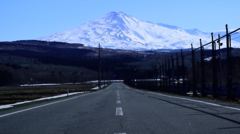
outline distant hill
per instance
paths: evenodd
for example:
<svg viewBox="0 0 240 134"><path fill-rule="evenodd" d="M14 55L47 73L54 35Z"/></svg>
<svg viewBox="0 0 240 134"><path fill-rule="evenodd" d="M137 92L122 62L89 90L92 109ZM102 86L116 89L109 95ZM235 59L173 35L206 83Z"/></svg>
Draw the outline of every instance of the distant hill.
<svg viewBox="0 0 240 134"><path fill-rule="evenodd" d="M99 49L91 47L86 47L81 44L74 44L59 42L51 42L32 40L27 40L23 41L5 42L0 42L0 81L1 79L0 85L12 85L34 83L50 83L73 82L77 82L97 79L98 65L98 54ZM127 77L131 74L134 69L139 68L152 69L152 65L156 64L160 56L163 57L170 54L169 52L165 53L138 51L101 48L102 66L102 72L106 72L104 74L105 79L123 79ZM117 77L113 78L113 75Z"/></svg>

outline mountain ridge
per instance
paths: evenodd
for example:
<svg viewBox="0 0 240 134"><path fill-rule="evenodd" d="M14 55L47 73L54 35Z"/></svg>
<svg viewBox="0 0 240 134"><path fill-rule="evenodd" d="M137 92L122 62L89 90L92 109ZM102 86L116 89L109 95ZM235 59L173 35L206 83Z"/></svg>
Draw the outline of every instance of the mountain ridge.
<svg viewBox="0 0 240 134"><path fill-rule="evenodd" d="M195 47L199 47L199 39L202 39L203 44L211 41L210 33L204 32L198 29L190 29L186 30L179 27L160 23L154 23L147 21L141 21L134 17L130 15L126 14L122 12L110 12L110 13L94 20L85 23L75 28L45 37L39 39L49 41L58 41L72 43L81 43L86 46L97 47L99 42L103 48L122 49L136 50L169 49L181 49L190 48L191 43Z"/></svg>

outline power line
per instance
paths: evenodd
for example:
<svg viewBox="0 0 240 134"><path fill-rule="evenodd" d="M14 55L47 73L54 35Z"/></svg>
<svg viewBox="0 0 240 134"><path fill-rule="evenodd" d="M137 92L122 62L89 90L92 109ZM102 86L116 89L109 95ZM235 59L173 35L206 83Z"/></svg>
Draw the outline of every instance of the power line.
<svg viewBox="0 0 240 134"><path fill-rule="evenodd" d="M232 39L230 40L234 40L240 37L240 36L238 36Z"/></svg>
<svg viewBox="0 0 240 134"><path fill-rule="evenodd" d="M239 31L238 29L237 31L236 31L230 35L232 35L239 34L238 30Z"/></svg>
<svg viewBox="0 0 240 134"><path fill-rule="evenodd" d="M239 32L237 32L231 35L232 36L238 34L240 34Z"/></svg>
<svg viewBox="0 0 240 134"><path fill-rule="evenodd" d="M217 42L219 39L220 41L225 39L227 36L227 35L225 35L221 36L221 37L207 43L201 46L205 48L206 49L210 49L208 48L212 47L212 42ZM240 31L240 28L237 29L233 31L229 32L228 31L228 35L231 35L232 36L240 33L240 32L237 31ZM193 51L195 51L201 48L202 47L197 47L199 48L194 48ZM191 54L188 53L184 53L186 54L183 54L183 56L187 56ZM230 40L233 40L239 38L240 36L238 36L232 39ZM176 58L173 59L176 60Z"/></svg>

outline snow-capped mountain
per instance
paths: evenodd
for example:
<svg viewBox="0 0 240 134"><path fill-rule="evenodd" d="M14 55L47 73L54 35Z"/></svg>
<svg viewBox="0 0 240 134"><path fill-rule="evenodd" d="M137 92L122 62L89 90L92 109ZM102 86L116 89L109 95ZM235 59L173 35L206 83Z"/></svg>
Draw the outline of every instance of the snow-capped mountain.
<svg viewBox="0 0 240 134"><path fill-rule="evenodd" d="M136 50L159 49L169 49L190 48L192 43L195 47L199 47L199 39L201 38L204 44L211 41L210 34L197 29L185 30L181 28L174 26L159 23L157 24L149 22L141 21L136 18L126 14L122 12L111 12L106 15L94 20L88 22L76 28L66 31L58 33L45 37L41 38L41 40L52 41L58 41L72 43L81 43L87 46L97 47L99 42L103 48L125 49Z"/></svg>

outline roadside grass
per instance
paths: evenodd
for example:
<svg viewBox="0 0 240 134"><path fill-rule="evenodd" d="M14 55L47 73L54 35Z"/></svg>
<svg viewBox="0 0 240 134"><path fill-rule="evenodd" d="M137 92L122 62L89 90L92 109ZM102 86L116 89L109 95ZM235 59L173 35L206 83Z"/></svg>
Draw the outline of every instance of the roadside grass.
<svg viewBox="0 0 240 134"><path fill-rule="evenodd" d="M77 92L81 92L92 91L91 89L96 86L93 84L88 84L80 85L82 84L77 84L75 85L63 85L45 86L38 86L20 87L0 87L0 105L12 104L18 102L28 101L46 97L57 96L55 95L66 94L68 90L70 92L68 93ZM50 101L48 100L42 100L45 101ZM39 103L37 102L32 102L35 103ZM38 101L41 102L43 101Z"/></svg>
<svg viewBox="0 0 240 134"><path fill-rule="evenodd" d="M73 94L75 95L71 95L57 98L46 99L42 100L34 101L26 103L15 105L12 107L0 109L0 111L3 111L15 108L17 108L21 107L35 104L44 103L48 102L55 101L62 99L73 97L78 95L80 94ZM81 93L84 94L86 93Z"/></svg>

